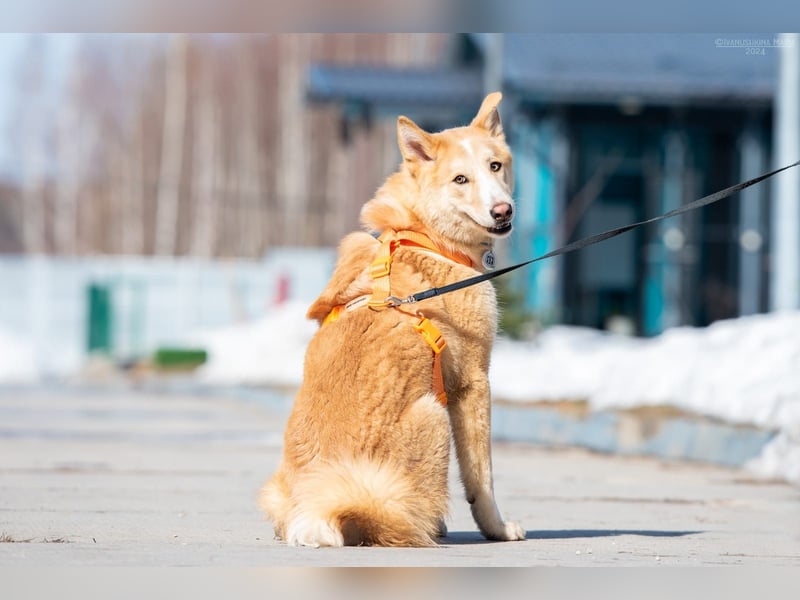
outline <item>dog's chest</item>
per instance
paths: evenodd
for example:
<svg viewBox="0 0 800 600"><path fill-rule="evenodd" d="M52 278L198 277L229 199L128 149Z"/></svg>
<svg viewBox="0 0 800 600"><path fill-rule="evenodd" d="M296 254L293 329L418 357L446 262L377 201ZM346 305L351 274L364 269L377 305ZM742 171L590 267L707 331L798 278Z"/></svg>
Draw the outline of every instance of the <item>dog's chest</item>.
<svg viewBox="0 0 800 600"><path fill-rule="evenodd" d="M496 329L498 313L496 295L492 284L484 283L453 294L449 297L444 299L445 309L447 313L447 319L451 321L458 333L472 337L493 339Z"/></svg>
<svg viewBox="0 0 800 600"><path fill-rule="evenodd" d="M438 297L433 303L442 307L461 330L482 330L487 323L496 323L497 315L497 305L494 287L489 283L482 283ZM417 270L421 276L417 286L440 287L475 276L474 270L437 258L423 256L419 261L410 265L411 271ZM424 302L418 305L419 310L425 310ZM414 288L413 292L422 291Z"/></svg>

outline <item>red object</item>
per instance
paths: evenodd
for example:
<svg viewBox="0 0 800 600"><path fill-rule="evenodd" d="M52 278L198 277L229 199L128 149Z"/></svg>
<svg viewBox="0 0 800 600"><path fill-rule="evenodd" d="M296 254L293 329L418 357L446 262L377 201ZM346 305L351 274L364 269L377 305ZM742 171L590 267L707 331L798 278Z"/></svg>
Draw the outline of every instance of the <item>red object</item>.
<svg viewBox="0 0 800 600"><path fill-rule="evenodd" d="M273 303L276 306L282 305L289 299L290 285L290 280L288 275L284 273L277 279L277 288L275 297Z"/></svg>

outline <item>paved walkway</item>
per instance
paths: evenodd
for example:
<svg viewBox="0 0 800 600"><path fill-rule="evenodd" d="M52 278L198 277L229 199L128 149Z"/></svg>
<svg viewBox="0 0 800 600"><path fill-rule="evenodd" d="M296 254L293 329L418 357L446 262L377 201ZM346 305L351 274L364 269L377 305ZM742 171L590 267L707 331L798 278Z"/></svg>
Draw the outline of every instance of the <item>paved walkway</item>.
<svg viewBox="0 0 800 600"><path fill-rule="evenodd" d="M685 463L662 463L657 460L596 455L580 451L550 451L522 445L494 444L495 488L502 511L528 528L528 540L514 543L488 543L478 535L454 476L450 534L439 549L346 548L320 549L290 548L272 540L271 530L254 507L256 490L277 464L286 409L270 403L223 396L116 389L0 390L0 566L135 565L230 565L253 566L360 565L468 566L515 565L708 565L747 564L800 566L800 489L778 482L758 482L745 472Z"/></svg>

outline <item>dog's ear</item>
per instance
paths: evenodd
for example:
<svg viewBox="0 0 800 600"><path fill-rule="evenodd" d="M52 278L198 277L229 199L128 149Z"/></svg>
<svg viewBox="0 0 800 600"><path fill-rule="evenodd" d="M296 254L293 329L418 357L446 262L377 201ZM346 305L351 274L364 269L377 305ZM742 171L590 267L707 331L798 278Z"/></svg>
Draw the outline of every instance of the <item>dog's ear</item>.
<svg viewBox="0 0 800 600"><path fill-rule="evenodd" d="M430 161L435 159L435 144L431 135L423 130L410 119L404 116L399 116L397 126L399 147L404 160L409 161Z"/></svg>
<svg viewBox="0 0 800 600"><path fill-rule="evenodd" d="M471 126L482 128L486 130L493 136L503 136L503 130L499 114L497 108L502 98L501 92L495 92L486 96L477 114L471 123Z"/></svg>

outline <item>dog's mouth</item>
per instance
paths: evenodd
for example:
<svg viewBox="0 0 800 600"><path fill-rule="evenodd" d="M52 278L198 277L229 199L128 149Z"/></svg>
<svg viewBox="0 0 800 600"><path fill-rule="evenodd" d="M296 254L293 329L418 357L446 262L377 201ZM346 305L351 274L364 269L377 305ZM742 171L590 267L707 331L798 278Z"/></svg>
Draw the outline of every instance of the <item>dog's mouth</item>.
<svg viewBox="0 0 800 600"><path fill-rule="evenodd" d="M486 228L489 233L496 236L503 236L507 235L511 232L512 228L512 221L507 221L507 222L496 225L495 226Z"/></svg>

